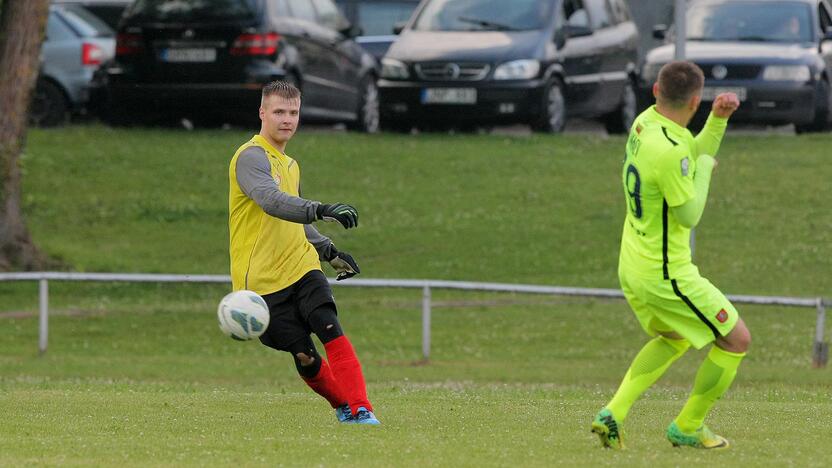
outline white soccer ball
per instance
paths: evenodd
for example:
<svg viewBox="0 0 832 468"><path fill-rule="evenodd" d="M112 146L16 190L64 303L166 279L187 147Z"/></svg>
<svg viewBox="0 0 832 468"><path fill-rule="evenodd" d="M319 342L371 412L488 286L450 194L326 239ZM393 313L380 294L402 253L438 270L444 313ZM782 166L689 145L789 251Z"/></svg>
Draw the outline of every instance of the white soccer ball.
<svg viewBox="0 0 832 468"><path fill-rule="evenodd" d="M268 326L270 317L268 307L264 299L255 292L248 290L238 290L227 295L220 301L217 312L220 330L225 334L236 340L245 341L258 337L263 334Z"/></svg>

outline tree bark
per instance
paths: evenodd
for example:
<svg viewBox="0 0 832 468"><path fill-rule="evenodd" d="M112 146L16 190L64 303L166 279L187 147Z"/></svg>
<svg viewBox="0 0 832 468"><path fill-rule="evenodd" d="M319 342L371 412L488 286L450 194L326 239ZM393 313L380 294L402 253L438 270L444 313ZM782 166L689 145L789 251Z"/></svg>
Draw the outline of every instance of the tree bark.
<svg viewBox="0 0 832 468"><path fill-rule="evenodd" d="M44 259L35 246L27 229L21 210L21 179L20 156L25 145L30 97L36 81L40 66L40 51L44 36L49 7L49 0L3 0L0 4L0 270L18 269L31 270L42 266Z"/></svg>

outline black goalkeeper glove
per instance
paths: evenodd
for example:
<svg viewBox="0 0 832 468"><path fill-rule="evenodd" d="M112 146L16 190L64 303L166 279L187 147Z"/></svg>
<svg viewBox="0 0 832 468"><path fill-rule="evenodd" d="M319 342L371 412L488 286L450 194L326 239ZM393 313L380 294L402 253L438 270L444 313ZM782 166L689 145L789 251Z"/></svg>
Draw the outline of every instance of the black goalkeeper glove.
<svg viewBox="0 0 832 468"><path fill-rule="evenodd" d="M350 278L361 272L360 269L351 255L345 252L339 252L334 245L330 245L330 257L328 260L331 266L336 270L337 274L336 281L338 281Z"/></svg>
<svg viewBox="0 0 832 468"><path fill-rule="evenodd" d="M317 219L329 222L338 221L346 230L358 226L358 214L356 209L348 204L337 203L335 204L321 204L317 207L316 212Z"/></svg>

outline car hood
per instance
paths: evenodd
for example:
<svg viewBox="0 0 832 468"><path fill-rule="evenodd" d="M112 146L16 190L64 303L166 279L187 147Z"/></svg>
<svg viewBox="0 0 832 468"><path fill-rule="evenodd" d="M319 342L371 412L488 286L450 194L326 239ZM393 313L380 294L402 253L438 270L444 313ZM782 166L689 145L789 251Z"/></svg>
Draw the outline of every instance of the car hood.
<svg viewBox="0 0 832 468"><path fill-rule="evenodd" d="M748 63L806 63L818 52L814 44L789 44L766 42L711 42L689 41L686 44L686 59L694 62L705 63L716 61L726 61ZM645 59L649 63L665 63L674 59L675 45L667 44L650 51Z"/></svg>
<svg viewBox="0 0 832 468"><path fill-rule="evenodd" d="M541 54L539 50L545 41L541 40L544 33L540 30L513 32L489 31L423 31L405 30L387 52L386 57L408 62L421 61L443 61L447 60L464 61L496 62L537 57Z"/></svg>

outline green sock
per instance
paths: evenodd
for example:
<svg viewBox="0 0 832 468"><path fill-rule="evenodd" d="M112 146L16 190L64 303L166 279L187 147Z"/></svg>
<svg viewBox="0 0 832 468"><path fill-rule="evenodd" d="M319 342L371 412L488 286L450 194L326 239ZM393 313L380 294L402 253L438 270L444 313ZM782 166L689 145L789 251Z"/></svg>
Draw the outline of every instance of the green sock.
<svg viewBox="0 0 832 468"><path fill-rule="evenodd" d="M650 341L645 345L634 359L619 388L610 403L606 406L620 423L625 419L631 407L641 394L661 377L671 364L685 353L691 344L685 340L674 340L659 336Z"/></svg>
<svg viewBox="0 0 832 468"><path fill-rule="evenodd" d="M692 393L675 421L680 430L687 433L693 433L702 425L706 416L715 402L728 390L736 375L737 369L746 353L734 353L723 350L714 345L697 372Z"/></svg>

